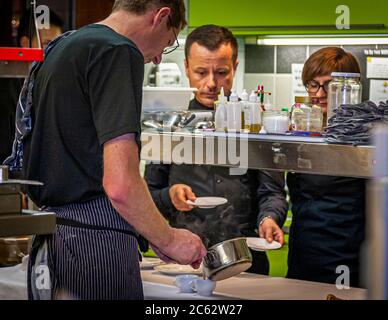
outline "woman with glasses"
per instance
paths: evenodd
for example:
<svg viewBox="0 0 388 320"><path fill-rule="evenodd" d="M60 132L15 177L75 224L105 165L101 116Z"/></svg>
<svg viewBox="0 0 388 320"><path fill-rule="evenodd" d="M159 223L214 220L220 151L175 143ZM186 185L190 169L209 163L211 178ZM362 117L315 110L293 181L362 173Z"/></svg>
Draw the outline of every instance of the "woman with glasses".
<svg viewBox="0 0 388 320"><path fill-rule="evenodd" d="M306 174L288 173L287 180L292 206L293 219L290 231L290 237L288 263L288 277L305 280L336 284L338 279L340 284L346 284L347 277L350 281L350 286L360 286L360 251L365 235L365 180L345 177L325 176ZM327 90L331 77L331 72L349 72L360 73L360 67L355 57L350 53L336 47L326 47L312 54L305 64L302 75L302 79L309 96L317 98L325 115L327 108Z"/></svg>

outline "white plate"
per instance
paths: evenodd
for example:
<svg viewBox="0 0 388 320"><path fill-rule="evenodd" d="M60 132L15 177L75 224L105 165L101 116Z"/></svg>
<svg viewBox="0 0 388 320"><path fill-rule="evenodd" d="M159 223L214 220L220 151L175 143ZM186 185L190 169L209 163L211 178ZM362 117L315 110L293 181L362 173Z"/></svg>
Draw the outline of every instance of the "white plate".
<svg viewBox="0 0 388 320"><path fill-rule="evenodd" d="M154 267L165 263L160 259L158 258L147 257L143 257L141 262L140 263L140 268L143 269L150 269L154 268Z"/></svg>
<svg viewBox="0 0 388 320"><path fill-rule="evenodd" d="M247 239L246 237L248 247L252 249L252 250L259 251L274 250L279 249L282 247L280 243L276 241L274 241L271 243L267 242L267 240L263 238L253 237L248 237Z"/></svg>
<svg viewBox="0 0 388 320"><path fill-rule="evenodd" d="M188 265L170 264L162 264L164 265L155 266L154 269L159 272L164 274L171 275L190 274L201 275L203 274L202 265L199 269L195 269Z"/></svg>
<svg viewBox="0 0 388 320"><path fill-rule="evenodd" d="M200 208L209 208L207 209L213 208L217 206L223 205L227 203L228 201L227 199L220 197L198 197L194 202L190 200L187 201L187 204L199 207Z"/></svg>

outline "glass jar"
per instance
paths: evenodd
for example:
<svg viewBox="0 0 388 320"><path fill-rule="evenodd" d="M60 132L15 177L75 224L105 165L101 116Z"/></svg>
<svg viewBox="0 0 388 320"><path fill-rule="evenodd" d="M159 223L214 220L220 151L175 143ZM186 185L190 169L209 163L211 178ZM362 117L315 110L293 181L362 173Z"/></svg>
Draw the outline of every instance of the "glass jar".
<svg viewBox="0 0 388 320"><path fill-rule="evenodd" d="M328 97L327 120L334 115L334 110L335 110L342 105L348 104L352 105L361 103L362 93L362 85L360 81L360 73L351 73L333 72L331 75L333 79L329 84L328 89Z"/></svg>
<svg viewBox="0 0 388 320"><path fill-rule="evenodd" d="M291 110L291 131L306 131L306 118L308 118L311 112L312 102L311 98L307 96L296 96L295 99L295 103L292 107Z"/></svg>
<svg viewBox="0 0 388 320"><path fill-rule="evenodd" d="M321 133L323 124L323 116L322 109L317 102L317 99L312 98L308 97L295 97L295 103L292 108L291 115L291 131L298 132Z"/></svg>
<svg viewBox="0 0 388 320"><path fill-rule="evenodd" d="M263 126L267 133L272 134L286 134L289 129L289 117L287 112L286 111L274 110L270 110L268 111L264 111L263 114Z"/></svg>

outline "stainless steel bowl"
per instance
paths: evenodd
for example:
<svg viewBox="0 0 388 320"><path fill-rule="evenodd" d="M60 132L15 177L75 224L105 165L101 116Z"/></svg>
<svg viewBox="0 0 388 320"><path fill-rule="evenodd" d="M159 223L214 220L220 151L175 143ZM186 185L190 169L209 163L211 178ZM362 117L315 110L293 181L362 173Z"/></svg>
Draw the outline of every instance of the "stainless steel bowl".
<svg viewBox="0 0 388 320"><path fill-rule="evenodd" d="M246 238L237 238L235 239L227 240L211 247L204 259L203 267L204 275L208 278L214 281L220 281L237 275L245 271L251 267L252 263L252 256L246 241Z"/></svg>

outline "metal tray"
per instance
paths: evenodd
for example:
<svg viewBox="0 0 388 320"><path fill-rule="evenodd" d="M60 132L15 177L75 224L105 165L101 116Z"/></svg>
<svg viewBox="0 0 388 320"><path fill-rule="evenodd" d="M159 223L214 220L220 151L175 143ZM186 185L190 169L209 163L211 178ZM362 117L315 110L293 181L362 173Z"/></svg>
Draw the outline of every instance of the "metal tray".
<svg viewBox="0 0 388 320"><path fill-rule="evenodd" d="M23 210L21 214L0 215L0 237L24 236L33 235L38 235L51 234L55 232L56 226L56 217L55 213L49 212L41 212L37 211Z"/></svg>

